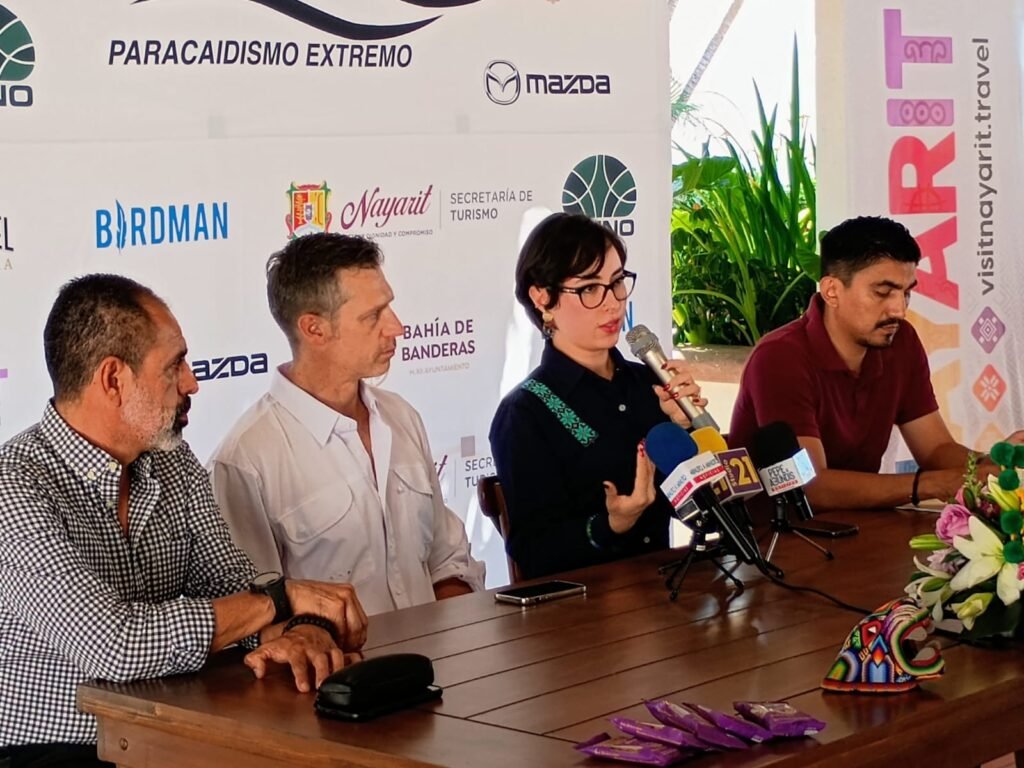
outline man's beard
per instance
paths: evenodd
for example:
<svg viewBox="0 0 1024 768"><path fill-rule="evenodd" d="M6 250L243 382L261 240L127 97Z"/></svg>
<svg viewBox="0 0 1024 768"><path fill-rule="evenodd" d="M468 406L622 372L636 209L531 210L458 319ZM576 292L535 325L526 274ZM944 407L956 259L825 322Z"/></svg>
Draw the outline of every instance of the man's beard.
<svg viewBox="0 0 1024 768"><path fill-rule="evenodd" d="M124 418L136 435L148 450L167 452L177 449L183 442L182 432L184 427L182 418L190 409L190 398L186 397L173 413L168 421L164 419L162 410L159 423L154 425L152 412L141 393L137 391L126 401L124 409Z"/></svg>
<svg viewBox="0 0 1024 768"><path fill-rule="evenodd" d="M868 348L879 349L884 349L892 346L897 332L899 328L899 321L877 324L875 330L885 330L887 334L883 341L879 341L871 336L866 337L860 340L861 345Z"/></svg>

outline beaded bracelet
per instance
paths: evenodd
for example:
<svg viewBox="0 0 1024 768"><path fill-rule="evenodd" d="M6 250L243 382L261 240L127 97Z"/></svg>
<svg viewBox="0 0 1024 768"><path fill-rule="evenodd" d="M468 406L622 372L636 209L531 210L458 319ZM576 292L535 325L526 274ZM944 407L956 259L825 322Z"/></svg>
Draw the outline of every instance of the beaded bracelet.
<svg viewBox="0 0 1024 768"><path fill-rule="evenodd" d="M587 538L592 547L599 550L604 548L600 544L596 542L593 536L593 524L598 515L595 513L588 518L586 522L586 532Z"/></svg>
<svg viewBox="0 0 1024 768"><path fill-rule="evenodd" d="M919 489L919 482L923 469L919 467L915 473L913 481L911 499L911 504L915 506L920 506Z"/></svg>

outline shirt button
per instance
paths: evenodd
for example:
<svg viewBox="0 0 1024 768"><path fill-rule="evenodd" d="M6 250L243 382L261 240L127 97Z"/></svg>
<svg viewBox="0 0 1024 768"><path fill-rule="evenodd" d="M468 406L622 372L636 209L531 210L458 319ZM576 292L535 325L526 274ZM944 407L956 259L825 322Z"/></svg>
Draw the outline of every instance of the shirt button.
<svg viewBox="0 0 1024 768"><path fill-rule="evenodd" d="M88 470L86 474L86 478L89 480L95 480L96 476L95 472L92 470Z"/></svg>
<svg viewBox="0 0 1024 768"><path fill-rule="evenodd" d="M113 472L118 470L119 465L115 462L110 462L107 466L110 471Z"/></svg>
<svg viewBox="0 0 1024 768"><path fill-rule="evenodd" d="M649 536L645 536L643 539L643 543L645 544L649 544L650 542L650 538Z"/></svg>
<svg viewBox="0 0 1024 768"><path fill-rule="evenodd" d="M627 410L627 406L625 404L621 404L617 407L620 412L624 412Z"/></svg>

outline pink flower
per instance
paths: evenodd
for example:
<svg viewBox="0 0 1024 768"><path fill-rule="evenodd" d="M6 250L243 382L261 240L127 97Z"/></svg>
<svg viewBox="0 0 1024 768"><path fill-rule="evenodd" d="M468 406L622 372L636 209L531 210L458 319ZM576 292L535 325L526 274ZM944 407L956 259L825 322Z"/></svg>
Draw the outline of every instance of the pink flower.
<svg viewBox="0 0 1024 768"><path fill-rule="evenodd" d="M944 561L948 555L954 551L950 548L941 550L935 551L928 556L927 561L928 566L934 570L954 575L956 574L963 562L962 558L958 558L959 562L955 560L951 562Z"/></svg>
<svg viewBox="0 0 1024 768"><path fill-rule="evenodd" d="M966 504L964 496L964 488L961 486L957 491L955 495L955 500L957 504L966 507Z"/></svg>
<svg viewBox="0 0 1024 768"><path fill-rule="evenodd" d="M965 537L969 535L969 527L968 522L971 516L970 510L960 504L947 504L942 511L936 523L936 534L940 540L951 545L955 536Z"/></svg>
<svg viewBox="0 0 1024 768"><path fill-rule="evenodd" d="M1024 581L1024 562L1018 565L1018 580Z"/></svg>

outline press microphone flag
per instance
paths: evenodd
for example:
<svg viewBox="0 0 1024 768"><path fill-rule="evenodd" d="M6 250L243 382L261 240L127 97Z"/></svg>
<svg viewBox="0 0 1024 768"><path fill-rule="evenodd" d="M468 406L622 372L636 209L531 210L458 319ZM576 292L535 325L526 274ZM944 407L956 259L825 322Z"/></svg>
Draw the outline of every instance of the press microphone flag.
<svg viewBox="0 0 1024 768"><path fill-rule="evenodd" d="M725 476L726 470L712 453L698 453L697 445L683 428L670 422L664 422L656 425L649 431L645 441L646 452L665 479L660 486L662 491L676 510L680 509L699 489L710 485Z"/></svg>
<svg viewBox="0 0 1024 768"><path fill-rule="evenodd" d="M745 448L730 449L721 434L710 428L701 428L693 431L690 435L701 451L709 451L715 454L726 470L725 476L714 487L716 494L721 502L741 501L751 497L762 491L762 484L748 452Z"/></svg>
<svg viewBox="0 0 1024 768"><path fill-rule="evenodd" d="M758 472L766 492L770 496L775 496L802 487L811 481L816 475L814 468L806 449L801 449L790 458L762 468Z"/></svg>
<svg viewBox="0 0 1024 768"><path fill-rule="evenodd" d="M673 376L672 372L662 367L668 361L656 336L645 326L639 323L626 333L626 340L633 355L646 364L654 373L663 385L667 385ZM705 427L710 427L718 432L718 426L710 414L687 398L683 397L675 401L687 416L695 429Z"/></svg>

